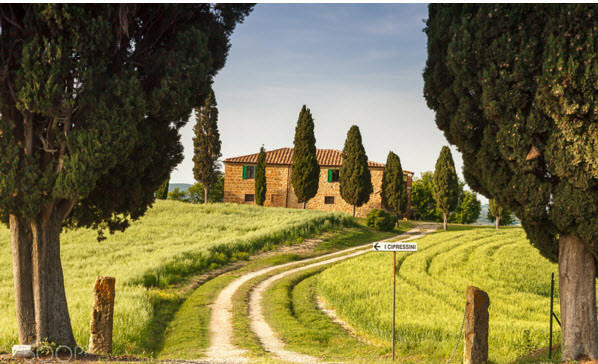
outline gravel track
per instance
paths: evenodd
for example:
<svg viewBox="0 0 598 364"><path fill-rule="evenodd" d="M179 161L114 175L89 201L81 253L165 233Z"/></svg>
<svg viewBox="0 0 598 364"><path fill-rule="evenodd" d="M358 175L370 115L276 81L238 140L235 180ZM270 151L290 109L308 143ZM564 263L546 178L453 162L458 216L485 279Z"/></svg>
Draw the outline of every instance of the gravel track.
<svg viewBox="0 0 598 364"><path fill-rule="evenodd" d="M206 352L207 358L201 360L210 363L245 363L249 361L245 356L246 350L240 349L232 344L233 333L232 320L232 298L236 291L245 283L254 278L282 268L289 268L257 284L250 294L249 303L249 315L251 328L258 337L265 350L272 353L279 359L290 362L303 363L319 363L319 358L293 352L285 349L285 345L276 335L264 318L262 305L263 293L274 282L291 274L315 267L330 264L357 256L371 251L371 243L364 245L347 249L321 256L270 267L246 274L236 279L221 291L212 307L210 321L210 346ZM402 234L386 240L409 237L403 240L415 239L437 229L438 224L418 224L414 228ZM318 262L302 265L316 260ZM293 268L298 265L302 266Z"/></svg>

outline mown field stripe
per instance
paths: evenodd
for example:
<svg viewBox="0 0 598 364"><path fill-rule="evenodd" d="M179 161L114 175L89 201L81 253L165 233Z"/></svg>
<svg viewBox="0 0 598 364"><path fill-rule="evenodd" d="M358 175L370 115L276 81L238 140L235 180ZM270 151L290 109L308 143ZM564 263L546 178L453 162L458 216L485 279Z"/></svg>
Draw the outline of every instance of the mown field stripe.
<svg viewBox="0 0 598 364"><path fill-rule="evenodd" d="M431 360L445 361L452 350L462 318L465 299L465 288L469 285L475 285L487 291L490 296L490 359L498 363L510 362L546 345L550 272L555 270L556 265L548 262L528 243L522 230L509 228L497 231L483 228L466 231L440 232L419 240L420 251L402 257L397 284L397 297L398 317L397 334L400 343L399 350L402 355L427 354ZM335 310L341 319L347 321L356 329L390 342L390 303L392 299L389 289L392 280L378 282L374 277L385 277L390 265L385 257L369 254L337 265L323 272L318 278L318 291Z"/></svg>

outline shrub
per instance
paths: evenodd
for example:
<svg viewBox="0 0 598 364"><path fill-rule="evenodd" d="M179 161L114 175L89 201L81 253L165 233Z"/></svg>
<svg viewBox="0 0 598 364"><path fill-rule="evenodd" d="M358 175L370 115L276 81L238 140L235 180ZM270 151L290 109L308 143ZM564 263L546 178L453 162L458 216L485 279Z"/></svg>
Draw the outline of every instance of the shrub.
<svg viewBox="0 0 598 364"><path fill-rule="evenodd" d="M367 215L366 222L368 226L377 230L384 231L392 231L398 219L392 214L384 210L378 209L372 209Z"/></svg>

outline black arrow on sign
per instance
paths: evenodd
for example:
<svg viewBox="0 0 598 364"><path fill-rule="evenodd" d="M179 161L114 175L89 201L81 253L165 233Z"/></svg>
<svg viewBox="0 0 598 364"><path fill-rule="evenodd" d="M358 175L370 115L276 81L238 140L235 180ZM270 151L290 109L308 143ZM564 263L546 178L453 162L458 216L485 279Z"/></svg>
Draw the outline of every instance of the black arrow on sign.
<svg viewBox="0 0 598 364"><path fill-rule="evenodd" d="M374 245L374 249L377 250L378 250L379 246L379 244L377 241Z"/></svg>

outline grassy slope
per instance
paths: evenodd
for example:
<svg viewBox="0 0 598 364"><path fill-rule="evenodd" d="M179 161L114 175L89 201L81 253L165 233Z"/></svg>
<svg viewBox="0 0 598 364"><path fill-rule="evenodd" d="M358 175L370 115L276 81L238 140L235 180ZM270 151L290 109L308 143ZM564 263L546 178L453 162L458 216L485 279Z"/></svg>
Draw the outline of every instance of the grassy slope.
<svg viewBox="0 0 598 364"><path fill-rule="evenodd" d="M144 284L164 287L184 279L191 275L247 255L242 251L249 252L270 248L273 244L306 236L331 228L335 223L348 221L346 215L291 209L269 208L230 204L192 205L174 201L157 201L142 219L134 223L126 232L113 235L101 243L97 243L95 232L89 230L65 231L61 237L61 250L69 308L76 339L83 347L88 343L92 297L91 292L96 275L116 276L116 301L114 325L114 353L140 353L151 348L143 337L154 324L153 320L162 318L153 312L157 299L162 306L167 305L178 307L181 297L165 295L150 295ZM0 351L7 351L17 340L14 306L10 246L8 229L0 228L0 331Z"/></svg>
<svg viewBox="0 0 598 364"><path fill-rule="evenodd" d="M423 360L442 361L450 356L463 316L466 286L473 285L488 291L491 302L490 309L489 359L497 363L510 362L547 344L547 336L550 282L550 272L557 272L557 266L547 261L528 243L521 228L504 228L497 232L490 228L434 233L419 240L419 253L399 254L399 269L397 283L397 336L399 352L404 356L426 353ZM339 315L367 335L384 340L390 345L392 288L391 277L392 261L387 253L371 253L337 265L323 272L318 278L318 290L335 309ZM456 355L461 355L463 348L460 344ZM558 328L555 341L560 341Z"/></svg>
<svg viewBox="0 0 598 364"><path fill-rule="evenodd" d="M290 276L279 281L269 289L264 297L264 305L269 308L264 311L267 320L273 328L288 345L286 349L310 354L328 362L348 361L354 363L369 363L377 361L382 357L388 357L389 350L385 347L378 347L367 344L350 335L317 308L315 286L317 274L326 268L318 267Z"/></svg>
<svg viewBox="0 0 598 364"><path fill-rule="evenodd" d="M208 326L210 311L209 307L216 298L220 290L230 282L244 273L271 266L277 265L321 255L352 246L386 238L398 234L399 230L391 232L377 232L360 225L346 228L332 234L324 234L323 241L312 251L304 251L297 254L282 253L253 260L245 267L219 276L202 285L190 295L181 306L166 330L164 340L159 349L159 358L195 359L204 355L204 351L208 346ZM279 272L274 271L267 275L258 277L242 286L235 295L233 305L233 316L236 344L243 348L249 349L254 360L258 358L264 359L264 353L255 335L251 332L246 314L247 310L247 300L251 288L260 281ZM405 224L401 231L407 229L410 224Z"/></svg>

